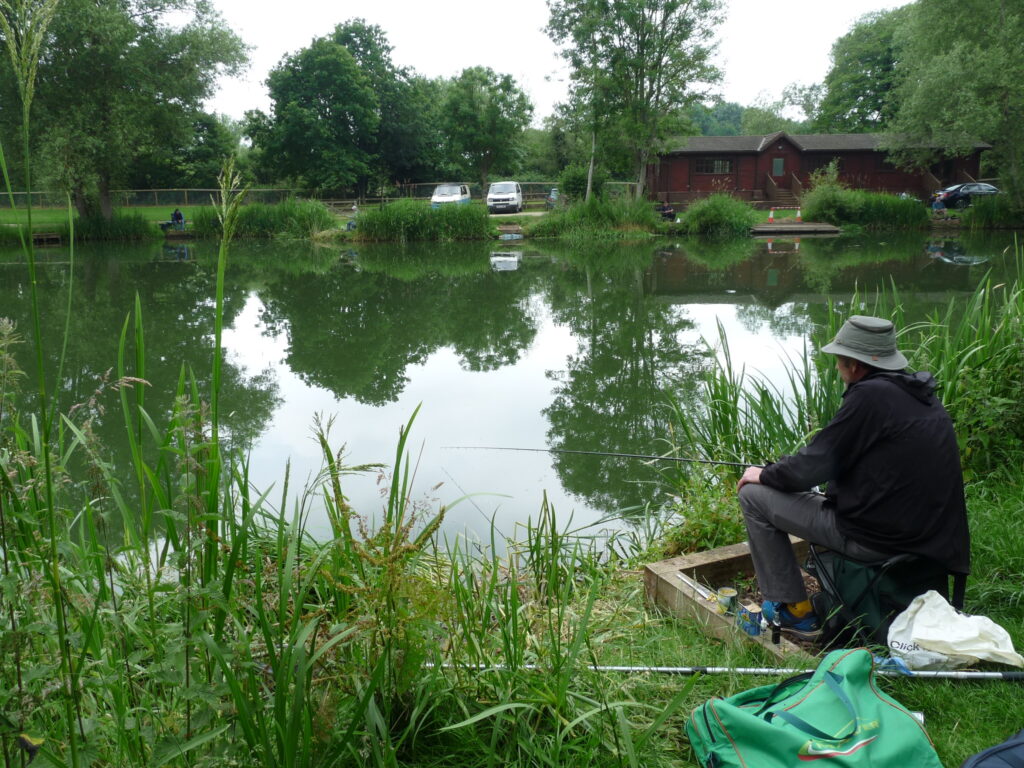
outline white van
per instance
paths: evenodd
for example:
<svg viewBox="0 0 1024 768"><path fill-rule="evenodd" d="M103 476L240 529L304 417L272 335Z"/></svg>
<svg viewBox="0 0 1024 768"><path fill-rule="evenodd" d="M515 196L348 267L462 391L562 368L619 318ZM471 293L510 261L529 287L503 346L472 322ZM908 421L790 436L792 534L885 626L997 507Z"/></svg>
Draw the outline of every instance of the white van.
<svg viewBox="0 0 1024 768"><path fill-rule="evenodd" d="M514 181L501 181L491 185L487 194L486 201L489 213L495 213L501 211L521 212L523 208L523 194L519 183Z"/></svg>
<svg viewBox="0 0 1024 768"><path fill-rule="evenodd" d="M436 208L443 204L449 203L468 204L471 200L469 189L467 184L447 183L438 185L435 189L431 198L431 207Z"/></svg>

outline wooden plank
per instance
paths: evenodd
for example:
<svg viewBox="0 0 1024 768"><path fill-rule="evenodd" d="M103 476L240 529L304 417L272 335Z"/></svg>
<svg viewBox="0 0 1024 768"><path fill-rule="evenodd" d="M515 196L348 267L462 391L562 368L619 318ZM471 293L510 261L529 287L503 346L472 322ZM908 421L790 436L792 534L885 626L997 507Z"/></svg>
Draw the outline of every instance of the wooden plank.
<svg viewBox="0 0 1024 768"><path fill-rule="evenodd" d="M672 558L647 565L644 570L645 589L648 599L681 619L696 622L705 633L731 644L755 643L763 647L781 662L797 657L810 660L811 655L783 635L777 644L772 643L770 633L753 636L746 634L736 624L734 616L719 614L715 603L707 600L679 577L680 572L712 590L728 585L734 585L736 580L753 576L753 568L748 546L745 542L707 551ZM799 560L807 554L807 542L791 536L790 540Z"/></svg>
<svg viewBox="0 0 1024 768"><path fill-rule="evenodd" d="M796 235L805 234L840 234L841 230L833 225L824 223L785 221L780 222L760 224L752 228L751 233L755 235L771 235L792 234Z"/></svg>
<svg viewBox="0 0 1024 768"><path fill-rule="evenodd" d="M59 233L45 232L33 232L32 236L33 244L38 245L61 245L61 237Z"/></svg>

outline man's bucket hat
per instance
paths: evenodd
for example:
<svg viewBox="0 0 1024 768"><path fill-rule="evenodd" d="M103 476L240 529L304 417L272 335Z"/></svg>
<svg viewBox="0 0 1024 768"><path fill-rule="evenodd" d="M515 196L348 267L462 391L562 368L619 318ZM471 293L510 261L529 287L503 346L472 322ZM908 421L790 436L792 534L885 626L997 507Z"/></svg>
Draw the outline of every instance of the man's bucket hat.
<svg viewBox="0 0 1024 768"><path fill-rule="evenodd" d="M890 321L880 318L868 316L851 316L843 325L832 342L822 347L822 351L826 353L845 356L862 362L879 369L890 371L902 370L907 367L908 361L896 348L896 339L894 326Z"/></svg>

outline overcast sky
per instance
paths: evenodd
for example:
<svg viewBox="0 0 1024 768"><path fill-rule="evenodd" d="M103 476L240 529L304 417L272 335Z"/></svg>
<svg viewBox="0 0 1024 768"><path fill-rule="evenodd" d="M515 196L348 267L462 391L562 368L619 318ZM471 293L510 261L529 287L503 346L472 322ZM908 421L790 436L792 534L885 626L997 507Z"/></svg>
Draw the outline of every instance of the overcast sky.
<svg viewBox="0 0 1024 768"><path fill-rule="evenodd" d="M393 61L428 77L452 77L470 66L487 66L499 73L512 75L534 103L536 123L553 112L554 106L565 98L564 70L554 46L542 31L549 17L545 0L432 0L378 0L374 2L311 0L212 0L230 26L251 48L251 67L243 77L224 81L208 108L238 118L248 109L270 110L264 82L270 69L284 56L308 45L313 38L327 35L338 24L357 17L383 28L393 49ZM830 47L863 13L905 5L910 0L783 0L726 0L727 19L720 29L718 63L726 75L720 91L724 98L747 106L760 97L776 99L788 83L820 83L828 69Z"/></svg>

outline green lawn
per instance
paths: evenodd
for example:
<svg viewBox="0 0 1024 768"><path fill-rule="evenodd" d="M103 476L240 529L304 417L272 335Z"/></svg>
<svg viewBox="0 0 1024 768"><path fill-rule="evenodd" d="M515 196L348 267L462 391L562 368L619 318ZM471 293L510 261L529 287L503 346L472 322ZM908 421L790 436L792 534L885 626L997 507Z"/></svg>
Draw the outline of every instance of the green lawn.
<svg viewBox="0 0 1024 768"><path fill-rule="evenodd" d="M37 208L32 210L33 228L38 230L66 224L68 217L68 209L58 208ZM129 208L117 209L121 212L138 214L153 222L168 221L175 206L134 206ZM24 209L12 210L4 207L0 212L0 225L6 225L25 224L27 213ZM191 219L195 211L209 206L179 206L187 221Z"/></svg>

